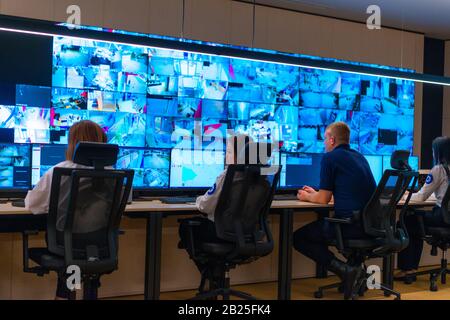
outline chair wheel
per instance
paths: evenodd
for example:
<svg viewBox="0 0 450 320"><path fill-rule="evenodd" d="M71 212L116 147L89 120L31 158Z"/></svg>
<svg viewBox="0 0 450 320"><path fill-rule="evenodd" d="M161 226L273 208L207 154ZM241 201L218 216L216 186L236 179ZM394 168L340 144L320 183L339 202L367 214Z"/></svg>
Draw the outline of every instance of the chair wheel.
<svg viewBox="0 0 450 320"><path fill-rule="evenodd" d="M358 293L353 293L351 297L351 300L357 300L362 296Z"/></svg>
<svg viewBox="0 0 450 320"><path fill-rule="evenodd" d="M402 297L398 296L393 300L401 300L401 298Z"/></svg>
<svg viewBox="0 0 450 320"><path fill-rule="evenodd" d="M323 292L321 291L318 291L314 292L314 297L317 299L319 299L323 298Z"/></svg>

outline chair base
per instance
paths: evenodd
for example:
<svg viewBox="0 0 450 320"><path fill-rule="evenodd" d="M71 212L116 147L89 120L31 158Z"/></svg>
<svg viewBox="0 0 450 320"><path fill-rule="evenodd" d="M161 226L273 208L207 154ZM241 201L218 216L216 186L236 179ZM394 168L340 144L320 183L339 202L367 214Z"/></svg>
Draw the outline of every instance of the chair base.
<svg viewBox="0 0 450 320"><path fill-rule="evenodd" d="M362 297L368 289L366 284L367 282L367 277L363 276L358 282L357 286L349 299L355 300L359 297ZM338 282L340 283L336 283L320 287L318 289L314 294L314 296L317 300L323 298L324 292L326 290L337 288L340 293L343 293L342 282ZM384 296L388 297L394 295L396 300L401 300L401 294L398 292L390 288L384 284L378 284L379 288L378 290L383 290Z"/></svg>
<svg viewBox="0 0 450 320"><path fill-rule="evenodd" d="M219 288L221 289L217 289L203 293L200 293L190 300L209 300L220 297L220 296L225 300L229 300L232 296L246 300L256 300L258 299L254 297L249 294L239 291L228 288Z"/></svg>
<svg viewBox="0 0 450 320"><path fill-rule="evenodd" d="M443 256L442 254L441 264L440 268L434 268L434 269L417 272L413 274L416 277L422 275L430 275L430 291L434 292L438 291L437 282L440 277L440 280L441 284L446 284L446 278L447 274L450 274L450 269L447 269L447 264L446 253L447 249L445 248L442 252Z"/></svg>
<svg viewBox="0 0 450 320"><path fill-rule="evenodd" d="M86 277L82 279L83 289L83 300L98 300L98 289L100 285L99 277L94 276L92 277ZM30 273L38 275L39 277L43 277L46 274L48 274L53 271L59 274L58 271L46 269L47 268L38 267L34 269L31 268L25 271L25 273ZM77 300L77 292L74 290L69 293L67 300Z"/></svg>
<svg viewBox="0 0 450 320"><path fill-rule="evenodd" d="M431 291L435 292L439 290L437 284L439 277L440 279L441 284L446 284L446 275L450 273L450 269L444 268L435 268L437 269L428 270L415 273L416 276L425 275L429 274L430 276L430 291Z"/></svg>
<svg viewBox="0 0 450 320"><path fill-rule="evenodd" d="M199 288L199 293L195 297L189 300L217 300L218 297L222 297L224 301L225 300L229 300L232 296L243 299L248 300L256 300L258 299L249 294L236 290L231 289L229 274L230 269L230 265L223 265L205 269L202 273L201 282ZM207 279L209 282L209 287L206 291L205 289Z"/></svg>
<svg viewBox="0 0 450 320"><path fill-rule="evenodd" d="M99 283L98 279L87 279L83 280L83 300L97 300L98 298L98 293ZM77 294L75 290L69 293L68 300L77 300L76 298Z"/></svg>

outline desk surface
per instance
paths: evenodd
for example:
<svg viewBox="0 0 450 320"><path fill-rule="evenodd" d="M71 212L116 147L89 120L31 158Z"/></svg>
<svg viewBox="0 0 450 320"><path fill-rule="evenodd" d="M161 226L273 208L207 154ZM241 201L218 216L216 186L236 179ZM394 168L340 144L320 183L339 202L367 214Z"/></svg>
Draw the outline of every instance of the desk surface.
<svg viewBox="0 0 450 320"><path fill-rule="evenodd" d="M151 201L137 201L127 206L125 211L128 213L139 212L163 212L186 211L195 211L197 206L193 203L177 204L165 204L158 200ZM298 201L294 200L287 200L285 201L273 201L272 206L273 209L304 209L327 208L332 208L333 204L324 205ZM27 215L32 213L24 208L18 207L14 207L10 202L5 204L0 204L0 215Z"/></svg>
<svg viewBox="0 0 450 320"><path fill-rule="evenodd" d="M156 200L150 201L134 202L126 207L126 213L141 212L166 212L189 211L195 211L196 207L194 203L182 204L166 204ZM334 204L317 204L292 200L281 200L277 201L273 201L271 208L274 209L308 209L329 208L333 208ZM6 204L0 204L0 215L28 215L32 213L24 208L12 206L10 202ZM413 202L411 201L409 205L412 207L418 207L423 206L427 207L434 206L435 202L434 201L418 202Z"/></svg>
<svg viewBox="0 0 450 320"><path fill-rule="evenodd" d="M11 206L13 205L10 203L2 204L4 203L0 204L0 215L25 215L30 214L32 213L24 208Z"/></svg>
<svg viewBox="0 0 450 320"><path fill-rule="evenodd" d="M127 212L158 211L159 212L182 211L195 211L197 206L193 203L177 204L166 204L156 200L153 201L143 202L133 202L133 204L127 206L126 211ZM274 209L296 209L294 208L303 209L326 208L331 208L334 206L331 204L325 205L319 204L315 204L306 202L302 202L294 200L281 200L279 201L273 201L271 208Z"/></svg>

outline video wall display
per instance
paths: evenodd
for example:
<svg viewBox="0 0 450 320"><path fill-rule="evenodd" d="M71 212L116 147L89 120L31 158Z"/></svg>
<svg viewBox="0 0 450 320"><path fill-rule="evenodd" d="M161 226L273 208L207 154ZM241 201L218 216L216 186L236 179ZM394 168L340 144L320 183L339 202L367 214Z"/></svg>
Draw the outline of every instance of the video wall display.
<svg viewBox="0 0 450 320"><path fill-rule="evenodd" d="M29 187L30 177L30 165L31 161L30 150L30 145L8 144L0 144L0 189L23 189Z"/></svg>
<svg viewBox="0 0 450 320"><path fill-rule="evenodd" d="M345 121L351 128L351 147L366 155L389 155L396 149L413 150L414 83L410 81L299 67L284 64L157 48L69 37L54 36L53 45L52 87L46 87L16 84L16 105L0 105L0 143L11 144L67 145L68 130L76 122L87 119L97 122L107 134L108 142L118 144L121 148L117 167L135 169L135 186L143 188L161 188L199 186L203 183L208 187L210 181L195 179L185 170L178 175L191 177L188 182L171 175L171 171L179 171L179 167L171 161L181 155L175 149L212 149L223 152L228 130L249 135L256 141L266 140L279 142L281 154L294 153L320 154L324 152L324 134L326 126L336 121ZM224 164L217 164L206 170L216 173ZM189 170L195 173L198 167L193 166ZM304 161L300 158L291 163Z"/></svg>

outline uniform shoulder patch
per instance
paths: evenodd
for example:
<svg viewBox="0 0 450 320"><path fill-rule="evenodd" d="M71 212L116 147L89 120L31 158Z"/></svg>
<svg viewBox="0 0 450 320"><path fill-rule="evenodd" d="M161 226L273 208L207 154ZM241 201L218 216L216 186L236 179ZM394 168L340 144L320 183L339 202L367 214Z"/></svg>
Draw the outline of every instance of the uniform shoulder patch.
<svg viewBox="0 0 450 320"><path fill-rule="evenodd" d="M216 190L216 183L214 183L214 185L208 190L207 194L210 195L214 194Z"/></svg>
<svg viewBox="0 0 450 320"><path fill-rule="evenodd" d="M427 183L425 184L431 184L433 181L433 175L431 174L430 173L427 177L425 182Z"/></svg>

